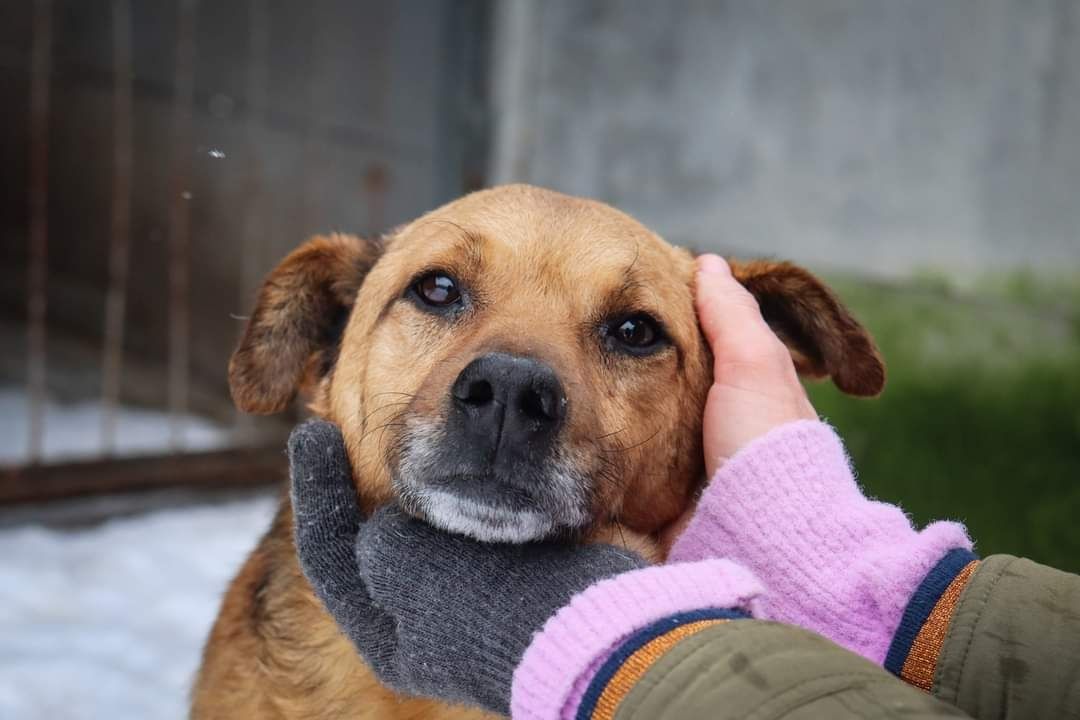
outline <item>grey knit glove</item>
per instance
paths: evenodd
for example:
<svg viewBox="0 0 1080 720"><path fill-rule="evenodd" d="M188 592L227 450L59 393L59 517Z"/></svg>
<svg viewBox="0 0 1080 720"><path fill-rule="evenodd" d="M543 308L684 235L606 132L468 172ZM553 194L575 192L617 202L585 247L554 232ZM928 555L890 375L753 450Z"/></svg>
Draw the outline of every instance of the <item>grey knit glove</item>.
<svg viewBox="0 0 1080 720"><path fill-rule="evenodd" d="M576 594L605 578L646 566L634 553L607 545L573 546L565 543L485 544L438 530L392 506L378 510L368 521L362 521L340 431L332 423L309 421L294 429L289 444L296 545L302 569L323 604L383 682L402 692L475 705L508 715L512 675L536 631Z"/></svg>

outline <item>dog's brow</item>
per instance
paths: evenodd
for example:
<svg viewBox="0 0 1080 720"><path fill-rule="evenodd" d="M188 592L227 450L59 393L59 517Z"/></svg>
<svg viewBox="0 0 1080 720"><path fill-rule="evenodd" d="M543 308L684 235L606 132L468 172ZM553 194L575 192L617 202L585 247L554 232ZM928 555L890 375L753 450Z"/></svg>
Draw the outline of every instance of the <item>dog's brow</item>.
<svg viewBox="0 0 1080 720"><path fill-rule="evenodd" d="M482 261L484 248L487 243L486 238L482 235L476 232L458 226L461 231L462 235L458 242L462 256L466 259L466 263L468 267L475 268L480 265Z"/></svg>
<svg viewBox="0 0 1080 720"><path fill-rule="evenodd" d="M622 274L623 278L622 284L616 291L616 297L622 297L635 294L635 291L643 287L643 282L639 273L636 269L637 262L640 256L640 246L636 246L633 258Z"/></svg>
<svg viewBox="0 0 1080 720"><path fill-rule="evenodd" d="M631 276L635 274L635 267L637 263L640 256L640 250L641 252L640 244L635 244L635 253L633 258L627 268L624 274L628 276Z"/></svg>
<svg viewBox="0 0 1080 720"><path fill-rule="evenodd" d="M444 224L452 227L460 237L455 244L458 251L470 265L479 264L483 255L483 249L487 242L484 236L453 221L443 218L432 218L421 224L434 223Z"/></svg>
<svg viewBox="0 0 1080 720"><path fill-rule="evenodd" d="M623 274L623 279L620 285L615 292L615 297L619 298L636 297L641 289L646 286L640 275L634 268L632 263Z"/></svg>

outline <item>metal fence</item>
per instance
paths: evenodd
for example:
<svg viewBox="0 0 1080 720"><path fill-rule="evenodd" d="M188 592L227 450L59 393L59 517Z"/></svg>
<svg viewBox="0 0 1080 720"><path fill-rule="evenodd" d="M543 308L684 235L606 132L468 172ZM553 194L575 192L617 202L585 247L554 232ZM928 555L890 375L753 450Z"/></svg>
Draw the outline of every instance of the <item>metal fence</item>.
<svg viewBox="0 0 1080 720"><path fill-rule="evenodd" d="M301 6L260 0L214 4L193 0L148 4L124 0L30 0L0 9L0 103L11 109L0 117L1 261L17 270L3 292L8 361L0 370L0 386L25 388L25 452L0 480L0 501L122 489L111 477L143 474L184 482L178 454L191 454L186 429L192 415L210 417L225 431L225 455L245 446L279 445L283 424L254 422L228 408L224 367L263 273L309 233L331 230L378 232L482 181L487 3L402 2L393 4L323 0ZM56 479L56 469L72 460L48 453L49 401L62 385L66 395L97 404L96 450L78 460L98 463L97 480ZM142 458L123 465L120 415L129 404L167 415L167 436L154 454L169 460L156 471ZM203 475L226 478L228 462L206 473L206 457L200 458ZM12 360L22 335L22 373ZM45 476L54 478L52 491L40 488Z"/></svg>

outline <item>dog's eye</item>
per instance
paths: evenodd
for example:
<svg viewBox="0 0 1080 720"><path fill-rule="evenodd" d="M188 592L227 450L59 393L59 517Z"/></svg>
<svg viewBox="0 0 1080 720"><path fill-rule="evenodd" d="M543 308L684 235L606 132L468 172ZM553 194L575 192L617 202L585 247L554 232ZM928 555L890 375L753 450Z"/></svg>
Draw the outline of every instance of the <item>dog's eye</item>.
<svg viewBox="0 0 1080 720"><path fill-rule="evenodd" d="M422 277L414 284L414 290L419 298L428 305L439 307L447 307L460 301L461 295L456 282L452 277L440 272L431 272Z"/></svg>
<svg viewBox="0 0 1080 720"><path fill-rule="evenodd" d="M664 339L664 335L657 321L648 315L639 313L618 320L609 325L606 333L609 349L620 349L636 354L646 354L659 347Z"/></svg>
<svg viewBox="0 0 1080 720"><path fill-rule="evenodd" d="M656 340L657 329L654 323L647 317L639 316L625 319L616 329L618 340L627 346L642 347L650 345Z"/></svg>

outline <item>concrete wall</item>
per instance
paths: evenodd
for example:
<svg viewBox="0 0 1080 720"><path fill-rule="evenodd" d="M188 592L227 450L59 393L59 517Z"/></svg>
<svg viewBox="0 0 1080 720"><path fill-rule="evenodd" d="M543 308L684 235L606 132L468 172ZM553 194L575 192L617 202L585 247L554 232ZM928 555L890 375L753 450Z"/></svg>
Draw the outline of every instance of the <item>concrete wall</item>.
<svg viewBox="0 0 1080 720"><path fill-rule="evenodd" d="M748 254L774 254L814 264L892 275L931 265L962 273L1025 264L1080 267L1080 2L1069 0L760 0L647 2L643 0L513 0L500 4L496 21L494 182L525 181L602 199L632 213L675 243Z"/></svg>

